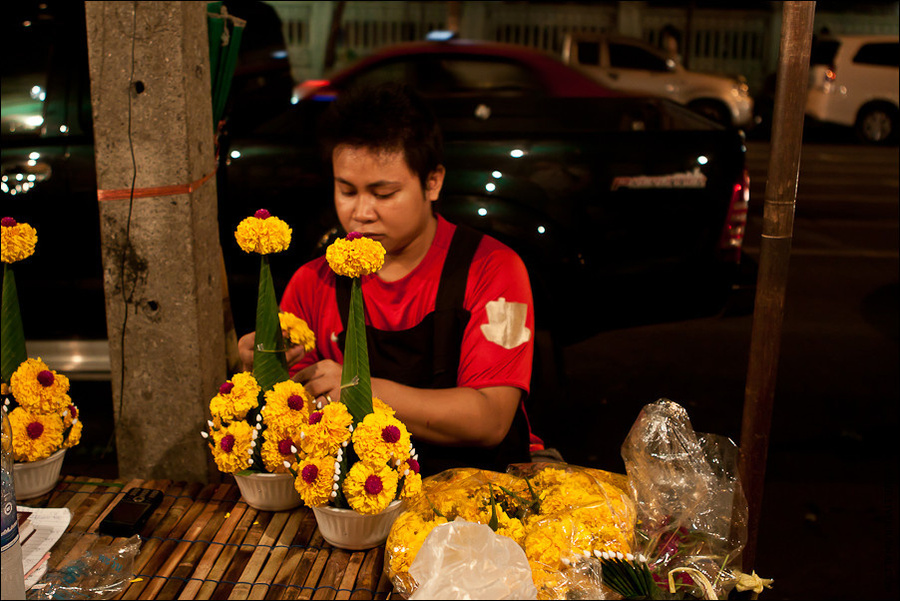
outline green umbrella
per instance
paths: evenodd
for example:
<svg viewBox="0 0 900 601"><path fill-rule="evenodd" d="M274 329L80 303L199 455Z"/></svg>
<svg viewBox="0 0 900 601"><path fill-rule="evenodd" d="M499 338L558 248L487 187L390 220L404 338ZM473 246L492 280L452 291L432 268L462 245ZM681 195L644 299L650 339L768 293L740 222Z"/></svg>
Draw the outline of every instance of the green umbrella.
<svg viewBox="0 0 900 601"><path fill-rule="evenodd" d="M242 37L246 21L228 14L227 10L221 1L207 3L208 17L208 28L210 51L211 90L212 95L214 128L218 126L223 117L238 57Z"/></svg>

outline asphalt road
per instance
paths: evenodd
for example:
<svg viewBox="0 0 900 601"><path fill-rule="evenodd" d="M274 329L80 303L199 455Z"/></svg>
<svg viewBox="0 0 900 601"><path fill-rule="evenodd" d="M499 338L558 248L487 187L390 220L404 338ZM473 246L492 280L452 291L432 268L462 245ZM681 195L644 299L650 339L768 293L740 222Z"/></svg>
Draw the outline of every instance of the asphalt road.
<svg viewBox="0 0 900 601"><path fill-rule="evenodd" d="M889 599L898 597L898 452L894 443L898 425L898 305L898 149L829 144L807 144L803 146L795 216L757 558L757 573L775 579L775 589L762 598L795 599ZM714 317L606 332L564 350L566 377L558 400L539 407L533 419L539 431L571 463L624 471L619 449L642 406L663 397L675 400L688 410L695 431L726 435L739 445L753 313L739 310ZM758 262L769 148L768 142L748 143L752 203L745 246L746 258Z"/></svg>

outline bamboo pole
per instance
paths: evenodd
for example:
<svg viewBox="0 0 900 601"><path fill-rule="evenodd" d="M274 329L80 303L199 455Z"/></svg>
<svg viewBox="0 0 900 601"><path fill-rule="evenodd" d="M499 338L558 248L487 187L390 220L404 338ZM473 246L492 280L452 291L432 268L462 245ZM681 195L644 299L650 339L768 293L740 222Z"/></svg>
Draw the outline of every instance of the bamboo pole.
<svg viewBox="0 0 900 601"><path fill-rule="evenodd" d="M743 569L748 572L754 568L778 359L780 346L799 168L815 2L789 1L784 3L769 163L764 202L763 230L760 246L760 258L742 422L740 468L748 503L748 539L743 556Z"/></svg>

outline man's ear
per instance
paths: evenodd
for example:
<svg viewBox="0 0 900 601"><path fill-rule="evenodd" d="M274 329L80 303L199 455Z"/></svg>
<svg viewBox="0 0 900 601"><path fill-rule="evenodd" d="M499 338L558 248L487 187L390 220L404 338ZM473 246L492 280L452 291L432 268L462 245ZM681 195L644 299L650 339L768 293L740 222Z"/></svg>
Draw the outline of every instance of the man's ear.
<svg viewBox="0 0 900 601"><path fill-rule="evenodd" d="M443 165L438 165L428 176L426 180L425 193L426 200L433 202L437 200L441 191L446 171Z"/></svg>

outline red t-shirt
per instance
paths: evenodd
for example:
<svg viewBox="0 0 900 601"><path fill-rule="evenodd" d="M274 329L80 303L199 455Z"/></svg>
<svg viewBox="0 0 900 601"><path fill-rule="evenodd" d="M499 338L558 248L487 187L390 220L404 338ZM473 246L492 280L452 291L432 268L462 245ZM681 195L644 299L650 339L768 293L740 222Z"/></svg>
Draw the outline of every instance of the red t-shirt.
<svg viewBox="0 0 900 601"><path fill-rule="evenodd" d="M488 236L483 236L472 261L467 281L464 306L471 316L463 336L457 383L461 387L480 388L498 386L513 386L529 392L533 353L534 319L532 293L524 263L512 249ZM439 217L437 231L431 247L420 263L402 279L392 282L382 281L376 273L361 278L366 310L366 323L380 330L395 331L415 327L434 307L442 269L456 226ZM336 339L343 330L335 295L335 276L323 256L300 267L289 281L281 302L281 310L293 313L305 321L316 335L316 348L291 368L291 373L322 359L331 359L342 364L343 358Z"/></svg>

